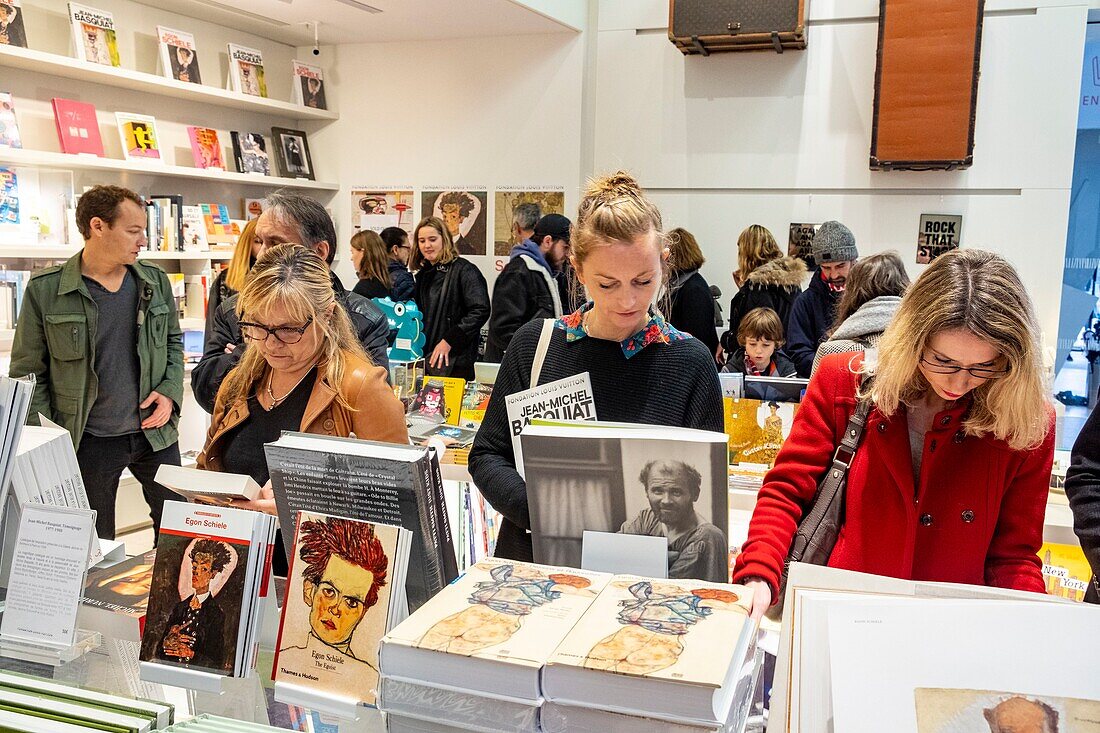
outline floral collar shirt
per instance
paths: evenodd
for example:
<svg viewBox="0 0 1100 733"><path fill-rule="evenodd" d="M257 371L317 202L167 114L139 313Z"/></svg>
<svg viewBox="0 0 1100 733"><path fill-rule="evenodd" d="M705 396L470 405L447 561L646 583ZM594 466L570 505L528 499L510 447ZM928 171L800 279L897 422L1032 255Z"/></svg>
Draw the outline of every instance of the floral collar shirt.
<svg viewBox="0 0 1100 733"><path fill-rule="evenodd" d="M680 331L671 325L659 314L651 310L649 320L640 331L619 342L625 358L629 359L652 344L664 344L692 338L690 334ZM589 337L583 327L583 316L594 307L590 301L576 311L556 320L555 328L565 331L567 344Z"/></svg>

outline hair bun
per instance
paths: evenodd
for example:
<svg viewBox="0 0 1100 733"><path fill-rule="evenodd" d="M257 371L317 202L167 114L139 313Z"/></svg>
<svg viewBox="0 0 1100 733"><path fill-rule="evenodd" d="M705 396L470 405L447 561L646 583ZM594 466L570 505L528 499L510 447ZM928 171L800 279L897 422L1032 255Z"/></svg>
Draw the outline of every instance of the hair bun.
<svg viewBox="0 0 1100 733"><path fill-rule="evenodd" d="M642 195L641 188L636 179L625 171L620 170L612 174L590 179L584 193L584 199L594 199L604 203L627 197L638 198Z"/></svg>

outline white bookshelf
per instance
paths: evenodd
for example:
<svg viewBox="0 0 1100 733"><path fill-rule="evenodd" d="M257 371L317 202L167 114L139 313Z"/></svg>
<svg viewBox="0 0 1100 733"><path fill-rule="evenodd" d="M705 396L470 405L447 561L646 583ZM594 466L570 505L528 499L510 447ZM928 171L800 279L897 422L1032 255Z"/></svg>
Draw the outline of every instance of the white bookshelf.
<svg viewBox="0 0 1100 733"><path fill-rule="evenodd" d="M340 116L334 111L316 109L280 100L251 96L206 85L188 83L150 73L123 68L89 63L74 58L31 49L0 44L0 66L40 73L185 100L193 103L238 109L300 120L337 120Z"/></svg>
<svg viewBox="0 0 1100 733"><path fill-rule="evenodd" d="M26 259L30 260L47 259L66 259L74 255L81 249L81 245L44 245L29 242L22 244L0 244L0 260L9 259ZM179 262L188 261L219 261L232 259L232 251L190 251L180 252L144 251L139 254L139 259Z"/></svg>
<svg viewBox="0 0 1100 733"><path fill-rule="evenodd" d="M205 180L269 188L283 187L310 190L336 191L340 188L338 183L304 179L257 175L211 169L206 169L101 157L88 154L71 154L15 148L0 148L0 165L75 170L91 170L110 171L127 174Z"/></svg>

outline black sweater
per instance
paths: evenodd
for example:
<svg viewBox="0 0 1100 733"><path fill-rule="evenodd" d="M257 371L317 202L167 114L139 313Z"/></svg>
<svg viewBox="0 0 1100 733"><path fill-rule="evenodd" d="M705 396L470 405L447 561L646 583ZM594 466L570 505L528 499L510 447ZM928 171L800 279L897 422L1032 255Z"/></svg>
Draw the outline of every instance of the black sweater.
<svg viewBox="0 0 1100 733"><path fill-rule="evenodd" d="M700 272L696 271L684 281L671 298L671 309L668 321L676 328L697 338L714 354L719 344L719 339L715 322L715 303L708 284Z"/></svg>
<svg viewBox="0 0 1100 733"><path fill-rule="evenodd" d="M446 340L451 347L449 366L440 368L427 367L428 373L434 376L462 377L468 381L474 379L474 365L480 348L480 331L490 316L490 301L485 278L477 267L468 260L460 257L445 265L426 265L415 276L414 299L423 316L423 325L426 338L423 351L425 358L429 360L435 348L441 340ZM442 293L448 270L454 270L447 294Z"/></svg>
<svg viewBox="0 0 1100 733"><path fill-rule="evenodd" d="M685 427L722 432L723 424L721 391L712 355L699 339L691 339L651 345L627 360L619 343L587 337L567 344L564 331L555 328L538 383L543 384L589 371L597 415L599 420ZM504 517L496 545L495 556L528 561L532 559L531 537L523 531L530 527L525 480L516 471L505 402L506 396L529 388L532 365L543 322L534 320L517 330L504 357L482 425L478 431L469 459L470 474L482 494Z"/></svg>
<svg viewBox="0 0 1100 733"><path fill-rule="evenodd" d="M1074 519L1074 529L1094 574L1100 575L1100 410L1094 410L1088 418L1073 447L1071 455L1071 464L1067 472L1064 487Z"/></svg>

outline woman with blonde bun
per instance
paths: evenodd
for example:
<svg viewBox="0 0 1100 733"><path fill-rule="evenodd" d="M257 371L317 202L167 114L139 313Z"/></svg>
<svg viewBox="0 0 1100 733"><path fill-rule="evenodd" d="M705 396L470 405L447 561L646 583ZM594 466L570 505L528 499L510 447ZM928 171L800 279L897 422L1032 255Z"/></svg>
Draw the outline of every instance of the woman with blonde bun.
<svg viewBox="0 0 1100 733"><path fill-rule="evenodd" d="M620 172L588 182L571 239L571 263L590 300L578 310L554 321L537 385L588 372L596 410L600 420L686 427L715 431L723 431L721 392L712 354L702 342L667 324L654 305L668 272L668 253L660 213L629 174ZM496 557L531 561L532 551L526 485L516 468L505 404L506 396L531 388L532 372L544 322L536 321L519 328L505 354L488 408L468 460L472 477L491 504L504 515L496 546ZM700 551L704 548L680 548L684 552Z"/></svg>

